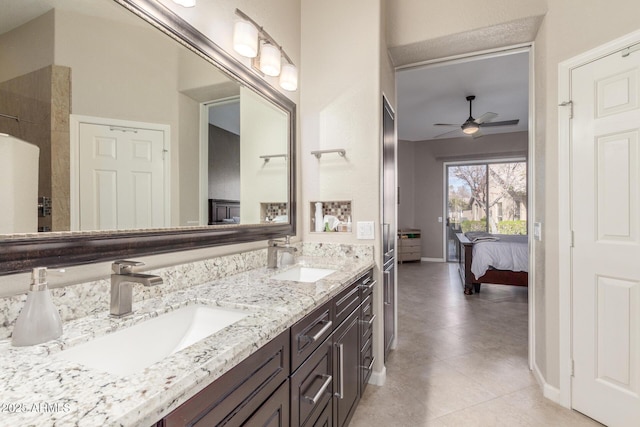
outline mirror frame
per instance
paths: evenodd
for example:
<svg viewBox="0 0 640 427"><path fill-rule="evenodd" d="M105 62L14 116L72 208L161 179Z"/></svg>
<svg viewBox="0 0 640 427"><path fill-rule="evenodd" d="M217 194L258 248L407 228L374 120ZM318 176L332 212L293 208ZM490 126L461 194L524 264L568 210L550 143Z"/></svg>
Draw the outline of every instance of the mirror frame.
<svg viewBox="0 0 640 427"><path fill-rule="evenodd" d="M153 0L111 0L135 14L167 35L203 58L228 76L256 92L289 113L289 154L288 158L289 174L289 224L269 224L239 225L159 229L127 231L53 232L45 236L35 234L15 235L0 240L0 276L27 271L35 267L62 267L139 256L181 251L209 247L258 241L296 235L296 184L295 180L296 136L296 103L264 81L257 73L253 72L195 28L161 4Z"/></svg>

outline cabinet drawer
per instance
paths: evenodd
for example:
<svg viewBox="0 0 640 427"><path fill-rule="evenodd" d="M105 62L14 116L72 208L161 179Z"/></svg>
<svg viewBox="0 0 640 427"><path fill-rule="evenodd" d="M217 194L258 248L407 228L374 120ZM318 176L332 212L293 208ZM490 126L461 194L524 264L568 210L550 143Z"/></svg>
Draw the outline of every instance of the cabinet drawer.
<svg viewBox="0 0 640 427"><path fill-rule="evenodd" d="M360 304L360 290L358 286L359 282L355 282L339 294L334 298L335 306L334 304L335 316L335 326L338 327Z"/></svg>
<svg viewBox="0 0 640 427"><path fill-rule="evenodd" d="M320 415L315 421L311 427L333 427L333 398L327 404L323 411L322 411Z"/></svg>
<svg viewBox="0 0 640 427"><path fill-rule="evenodd" d="M286 380L273 394L246 422L241 425L244 427L290 427L289 408L289 380Z"/></svg>
<svg viewBox="0 0 640 427"><path fill-rule="evenodd" d="M330 336L334 328L332 308L334 307L331 300L322 306L303 318L291 327L291 372L294 372L313 352L324 340Z"/></svg>
<svg viewBox="0 0 640 427"><path fill-rule="evenodd" d="M360 289L360 294L361 300L372 294L373 290L375 286L376 282L373 278L373 271L371 270L365 274L362 278L358 280L358 285Z"/></svg>
<svg viewBox="0 0 640 427"><path fill-rule="evenodd" d="M375 318L373 311L372 297L370 294L363 302L361 306L361 332L362 342L364 343L366 338L372 333L373 325Z"/></svg>
<svg viewBox="0 0 640 427"><path fill-rule="evenodd" d="M421 245L421 239L415 238L413 239L401 239L399 240L401 249L404 248L414 248L418 247L418 249Z"/></svg>
<svg viewBox="0 0 640 427"><path fill-rule="evenodd" d="M360 394L362 394L368 383L368 381L372 373L374 361L372 341L372 334L365 342L361 351L361 367L360 365L361 373L361 389Z"/></svg>
<svg viewBox="0 0 640 427"><path fill-rule="evenodd" d="M288 377L290 362L290 338L287 330L212 383L194 396L163 419L163 427L182 426L192 426L207 427L227 424L232 425L242 425Z"/></svg>
<svg viewBox="0 0 640 427"><path fill-rule="evenodd" d="M332 340L328 339L319 347L310 356L291 377L291 426L313 426L323 410L332 399L333 393L333 379Z"/></svg>

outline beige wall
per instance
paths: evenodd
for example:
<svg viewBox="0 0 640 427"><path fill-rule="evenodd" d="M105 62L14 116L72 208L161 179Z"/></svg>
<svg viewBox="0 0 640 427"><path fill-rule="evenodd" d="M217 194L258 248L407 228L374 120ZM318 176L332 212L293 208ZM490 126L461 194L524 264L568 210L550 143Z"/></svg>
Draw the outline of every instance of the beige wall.
<svg viewBox="0 0 640 427"><path fill-rule="evenodd" d="M538 278L536 291L540 293L543 300L546 320L544 350L539 352L538 358L545 357L539 363L545 367L545 376L548 383L557 387L560 381L559 375L560 363L569 363L559 360L559 282L558 235L569 230L558 230L558 181L559 171L568 165L558 165L558 64L585 51L639 29L640 2L633 0L590 1L587 6L581 0L549 1L549 10L536 39L536 70L537 90L536 102L537 128L536 153L538 168L535 172L540 179L540 185L537 203L536 217L544 223L544 252L536 253L537 260L544 260L544 268Z"/></svg>
<svg viewBox="0 0 640 427"><path fill-rule="evenodd" d="M0 80L2 82L48 66L54 63L54 12L50 11L0 36Z"/></svg>
<svg viewBox="0 0 640 427"><path fill-rule="evenodd" d="M301 171L303 192L300 207L303 219L300 226L305 241L359 243L374 243L376 259L380 260L380 184L382 93L386 93L395 105L393 73L381 46L383 26L380 0L329 0L320 2L313 0L301 0L302 58L300 106L301 150L298 164ZM311 201L352 201L352 220L354 224L352 233L316 233L311 231ZM375 322L374 326L376 363L374 370L381 373L383 367L383 337L382 322ZM357 240L355 230L357 221L374 221L376 240ZM311 150L346 149L345 158L332 153L317 159L311 155ZM382 313L381 287L377 287L376 312Z"/></svg>
<svg viewBox="0 0 640 427"><path fill-rule="evenodd" d="M288 115L278 108L249 89L242 87L240 91L240 117L240 219L243 224L256 224L264 220L261 216L261 203L287 203L288 171L286 158L274 158L267 162L259 156L283 154L287 154Z"/></svg>
<svg viewBox="0 0 640 427"><path fill-rule="evenodd" d="M518 132L492 135L487 135L480 139L460 138L429 141L408 142L404 141L399 144L399 169L400 199L398 227L403 228L417 228L422 230L422 257L434 259L444 259L443 248L443 223L438 223L438 217L444 217L444 163L457 161L523 157L527 156L528 132Z"/></svg>

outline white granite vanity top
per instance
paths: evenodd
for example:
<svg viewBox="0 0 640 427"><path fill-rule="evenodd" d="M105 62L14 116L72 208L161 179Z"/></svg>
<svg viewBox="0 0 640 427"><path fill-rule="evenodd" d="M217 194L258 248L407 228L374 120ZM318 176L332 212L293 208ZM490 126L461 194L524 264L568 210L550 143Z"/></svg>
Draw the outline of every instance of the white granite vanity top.
<svg viewBox="0 0 640 427"><path fill-rule="evenodd" d="M284 270L256 269L169 294L163 297L134 303L134 315L124 319L108 318L108 306L102 314L85 317L64 324L64 333L59 339L42 345L20 348L12 347L9 340L0 341L0 358L2 390L0 394L0 426L150 426L317 307L329 299L373 266L373 261L353 258L317 258L305 256L297 259L299 265L339 270L315 283L302 283L269 279ZM91 369L78 364L54 358L52 354L100 335L132 325L151 317L190 304L216 305L247 310L250 314L242 320L177 353L168 357L137 374L121 377Z"/></svg>

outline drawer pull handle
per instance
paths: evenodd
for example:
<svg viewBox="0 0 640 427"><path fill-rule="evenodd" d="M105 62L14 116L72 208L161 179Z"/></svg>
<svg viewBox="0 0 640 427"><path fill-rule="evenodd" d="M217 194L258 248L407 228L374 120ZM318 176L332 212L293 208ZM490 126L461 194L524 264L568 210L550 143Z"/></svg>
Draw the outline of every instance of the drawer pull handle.
<svg viewBox="0 0 640 427"><path fill-rule="evenodd" d="M375 313L368 321L369 326L373 325L373 323L375 320L377 315Z"/></svg>
<svg viewBox="0 0 640 427"><path fill-rule="evenodd" d="M375 357L373 357L372 356L371 361L368 367L367 368L368 371L371 371L375 362Z"/></svg>
<svg viewBox="0 0 640 427"><path fill-rule="evenodd" d="M368 290L370 290L375 286L376 282L377 281L373 281L371 284L367 285L365 284L369 282L367 281L360 285L360 288Z"/></svg>
<svg viewBox="0 0 640 427"><path fill-rule="evenodd" d="M332 328L332 321L323 321L318 323L323 323L325 324L323 328L316 333L316 334L312 336L304 335L301 337L310 342L315 342L321 338L326 332Z"/></svg>
<svg viewBox="0 0 640 427"><path fill-rule="evenodd" d="M389 285L391 281L391 272L389 271L385 271L382 273L386 276L387 280L384 281L385 289L384 301L384 305L391 305L391 301L390 301L386 298L390 297L390 290Z"/></svg>
<svg viewBox="0 0 640 427"><path fill-rule="evenodd" d="M340 399L344 399L344 344L340 343L341 344L336 344L339 352L339 361L338 359L339 367L339 392L334 394Z"/></svg>
<svg viewBox="0 0 640 427"><path fill-rule="evenodd" d="M332 381L332 376L328 375L319 375L319 377L324 379L324 382L316 394L312 397L307 396L302 394L302 399L309 403L313 405L317 404L317 403L330 385Z"/></svg>
<svg viewBox="0 0 640 427"><path fill-rule="evenodd" d="M368 283L373 279L370 277L368 277L363 281L364 282L360 285L363 286L367 285L367 283Z"/></svg>
<svg viewBox="0 0 640 427"><path fill-rule="evenodd" d="M369 326L372 326L374 321L375 320L377 315L373 314L369 320L363 320L362 319L361 324Z"/></svg>

